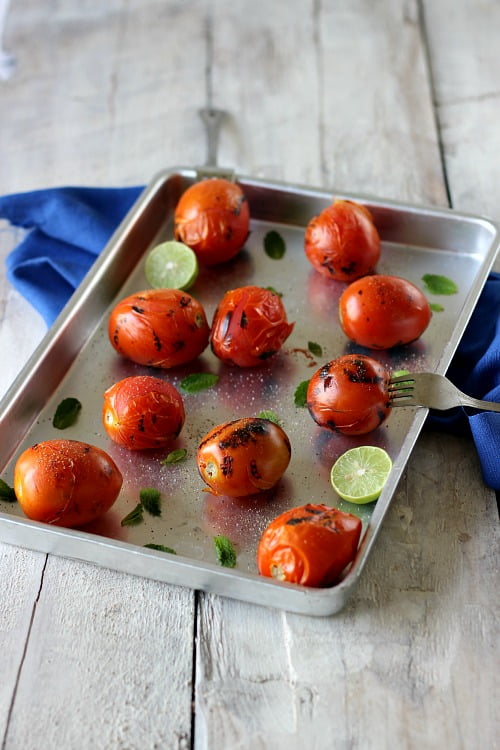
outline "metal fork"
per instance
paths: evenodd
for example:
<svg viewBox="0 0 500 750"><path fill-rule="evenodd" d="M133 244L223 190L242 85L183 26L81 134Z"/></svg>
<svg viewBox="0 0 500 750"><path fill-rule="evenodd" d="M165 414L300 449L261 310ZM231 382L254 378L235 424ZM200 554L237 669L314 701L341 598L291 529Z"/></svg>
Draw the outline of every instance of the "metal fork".
<svg viewBox="0 0 500 750"><path fill-rule="evenodd" d="M398 376L390 379L388 388L391 406L423 406L438 410L445 410L459 406L465 406L495 412L500 412L500 403L481 400L473 398L463 393L444 376L428 372L421 372Z"/></svg>

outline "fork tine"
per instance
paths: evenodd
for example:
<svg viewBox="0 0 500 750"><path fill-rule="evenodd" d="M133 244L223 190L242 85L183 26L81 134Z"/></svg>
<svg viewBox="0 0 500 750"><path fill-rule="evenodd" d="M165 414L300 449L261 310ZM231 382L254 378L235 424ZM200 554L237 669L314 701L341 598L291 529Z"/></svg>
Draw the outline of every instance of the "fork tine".
<svg viewBox="0 0 500 750"><path fill-rule="evenodd" d="M388 385L389 398L391 406L408 406L417 405L414 393L414 388L415 384L414 379L411 374L407 374L390 378Z"/></svg>

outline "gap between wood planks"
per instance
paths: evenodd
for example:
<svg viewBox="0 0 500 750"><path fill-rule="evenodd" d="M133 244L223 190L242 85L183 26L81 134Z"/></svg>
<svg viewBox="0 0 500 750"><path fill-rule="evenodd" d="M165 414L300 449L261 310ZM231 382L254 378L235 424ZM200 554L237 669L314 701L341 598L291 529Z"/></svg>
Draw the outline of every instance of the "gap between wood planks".
<svg viewBox="0 0 500 750"><path fill-rule="evenodd" d="M23 650L17 672L13 691L8 711L4 735L0 750L5 750L9 731L10 723L18 688L21 674L26 656L36 611L43 586L45 572L48 561L48 554L46 554L41 574L39 587L33 605L28 630L26 634L25 642Z"/></svg>

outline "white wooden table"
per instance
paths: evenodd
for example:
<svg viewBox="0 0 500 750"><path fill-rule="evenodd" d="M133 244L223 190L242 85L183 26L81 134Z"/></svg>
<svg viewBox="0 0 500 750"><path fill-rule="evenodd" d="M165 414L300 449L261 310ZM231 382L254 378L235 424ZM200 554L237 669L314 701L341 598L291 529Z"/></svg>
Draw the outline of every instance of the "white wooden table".
<svg viewBox="0 0 500 750"><path fill-rule="evenodd" d="M0 746L2 750L204 748L237 750L442 748L469 750L499 748L498 519L495 494L483 485L471 440L426 433L420 437L361 582L345 610L331 618L306 618L121 574L89 565L0 544ZM119 185L144 184L162 167L203 162L206 139L196 110L207 104L231 113L220 139L219 161L243 173L466 210L500 219L500 4L494 0L239 0L110 0L106 2L13 0L6 10L3 48L18 60L13 76L0 82L0 194L66 184ZM0 279L0 394L4 393L44 334L43 321L8 284L2 264Z"/></svg>

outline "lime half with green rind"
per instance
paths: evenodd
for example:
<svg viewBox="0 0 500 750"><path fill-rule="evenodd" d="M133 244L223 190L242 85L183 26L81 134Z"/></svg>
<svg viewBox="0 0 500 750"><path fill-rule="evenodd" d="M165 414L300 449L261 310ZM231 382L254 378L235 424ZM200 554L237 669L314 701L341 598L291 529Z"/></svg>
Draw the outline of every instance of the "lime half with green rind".
<svg viewBox="0 0 500 750"><path fill-rule="evenodd" d="M197 257L191 248L181 242L170 240L155 246L149 253L146 258L144 271L147 281L151 288L157 289L166 288L185 290L189 289L195 283L199 270Z"/></svg>
<svg viewBox="0 0 500 750"><path fill-rule="evenodd" d="M392 460L384 449L374 446L360 446L351 449L342 454L332 466L330 477L332 486L336 493L343 499L351 503L364 504L374 501L379 497L392 469Z"/></svg>

